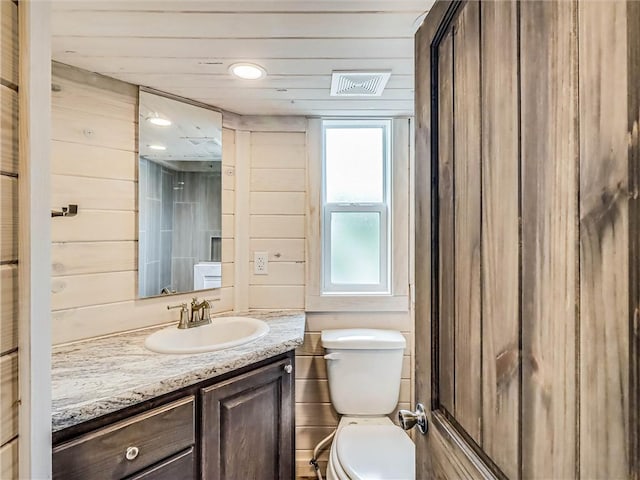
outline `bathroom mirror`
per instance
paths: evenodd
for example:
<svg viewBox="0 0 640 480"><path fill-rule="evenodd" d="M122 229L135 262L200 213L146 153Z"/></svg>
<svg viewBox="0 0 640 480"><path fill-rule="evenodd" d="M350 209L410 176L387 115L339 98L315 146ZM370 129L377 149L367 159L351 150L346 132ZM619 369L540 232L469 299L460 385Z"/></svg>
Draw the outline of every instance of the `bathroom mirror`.
<svg viewBox="0 0 640 480"><path fill-rule="evenodd" d="M138 216L139 238L138 251L139 297L147 297L221 287L221 196L222 116L219 112L141 89L139 93L139 151Z"/></svg>

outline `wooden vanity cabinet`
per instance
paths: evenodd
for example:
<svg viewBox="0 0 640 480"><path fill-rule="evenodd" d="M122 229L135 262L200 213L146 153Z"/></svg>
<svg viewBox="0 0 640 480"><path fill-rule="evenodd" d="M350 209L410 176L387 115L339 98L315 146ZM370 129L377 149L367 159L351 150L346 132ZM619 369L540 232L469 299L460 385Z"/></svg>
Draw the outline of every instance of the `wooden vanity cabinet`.
<svg viewBox="0 0 640 480"><path fill-rule="evenodd" d="M202 476L202 480L269 479L288 479L294 477L293 446L294 442L293 405L293 366L289 360L283 360L201 390L201 400Z"/></svg>
<svg viewBox="0 0 640 480"><path fill-rule="evenodd" d="M63 480L196 480L216 480L261 478L279 480L294 479L294 355L292 351L228 374L173 392L158 399L154 399L67 429L54 433L53 462L53 478Z"/></svg>

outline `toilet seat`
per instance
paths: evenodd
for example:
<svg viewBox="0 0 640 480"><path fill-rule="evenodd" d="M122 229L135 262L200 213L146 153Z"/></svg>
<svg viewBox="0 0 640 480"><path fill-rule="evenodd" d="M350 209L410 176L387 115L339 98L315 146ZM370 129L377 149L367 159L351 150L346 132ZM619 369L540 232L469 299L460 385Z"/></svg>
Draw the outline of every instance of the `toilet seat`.
<svg viewBox="0 0 640 480"><path fill-rule="evenodd" d="M356 480L415 480L415 445L404 431L390 422L386 417L386 421L350 422L339 429L331 449L329 468L333 469L329 478Z"/></svg>
<svg viewBox="0 0 640 480"><path fill-rule="evenodd" d="M349 480L347 473L343 470L337 457L336 449L332 448L330 452L330 460L327 467L327 480Z"/></svg>

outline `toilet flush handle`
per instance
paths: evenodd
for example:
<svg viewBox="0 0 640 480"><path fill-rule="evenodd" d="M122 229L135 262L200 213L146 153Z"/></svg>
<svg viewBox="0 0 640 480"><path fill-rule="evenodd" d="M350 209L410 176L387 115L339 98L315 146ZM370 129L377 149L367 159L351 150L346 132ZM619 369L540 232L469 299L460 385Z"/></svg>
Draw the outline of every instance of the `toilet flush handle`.
<svg viewBox="0 0 640 480"><path fill-rule="evenodd" d="M428 428L426 415L424 407L420 402L416 406L416 411L412 412L408 410L400 410L398 413L398 417L400 425L404 430L411 430L416 424L421 434L426 434Z"/></svg>
<svg viewBox="0 0 640 480"><path fill-rule="evenodd" d="M325 355L324 354L324 359L327 360L338 360L341 358L339 353L330 353Z"/></svg>

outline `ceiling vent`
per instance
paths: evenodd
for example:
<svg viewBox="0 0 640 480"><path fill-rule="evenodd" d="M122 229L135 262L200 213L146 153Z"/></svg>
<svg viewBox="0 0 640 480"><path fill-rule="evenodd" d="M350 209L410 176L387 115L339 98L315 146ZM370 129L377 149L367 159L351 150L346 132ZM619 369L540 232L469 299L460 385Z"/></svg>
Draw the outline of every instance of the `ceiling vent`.
<svg viewBox="0 0 640 480"><path fill-rule="evenodd" d="M373 71L332 71L331 96L364 97L370 97L381 96L384 89L391 75L391 71L371 72Z"/></svg>

